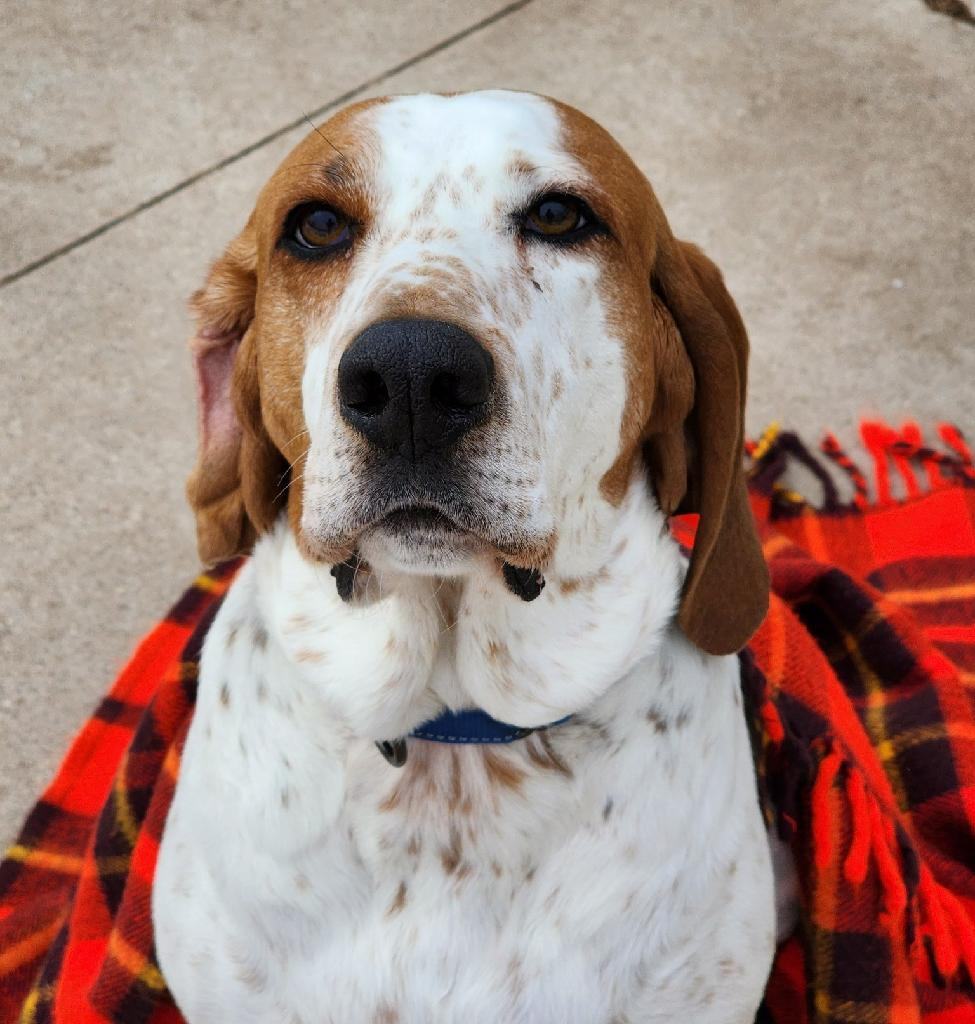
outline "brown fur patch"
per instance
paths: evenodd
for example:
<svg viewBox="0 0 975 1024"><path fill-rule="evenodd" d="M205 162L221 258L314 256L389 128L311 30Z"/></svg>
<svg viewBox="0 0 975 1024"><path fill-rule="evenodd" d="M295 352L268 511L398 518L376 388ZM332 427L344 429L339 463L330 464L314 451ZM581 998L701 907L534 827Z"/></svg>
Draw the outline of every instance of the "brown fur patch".
<svg viewBox="0 0 975 1024"><path fill-rule="evenodd" d="M489 783L501 789L512 791L519 791L526 777L526 772L502 753L486 748L483 753L483 762L485 774Z"/></svg>
<svg viewBox="0 0 975 1024"><path fill-rule="evenodd" d="M569 578L561 580L558 585L561 593L567 596L577 592L586 593L590 592L599 584L609 580L609 571L603 568L593 575L588 577Z"/></svg>
<svg viewBox="0 0 975 1024"><path fill-rule="evenodd" d="M463 852L460 831L455 827L451 825L448 844L441 848L440 855L442 865L445 872L450 875L457 871L461 863Z"/></svg>
<svg viewBox="0 0 975 1024"><path fill-rule="evenodd" d="M544 730L530 735L526 741L526 748L530 761L536 766L544 770L553 771L568 778L573 777L573 771L555 749L550 738Z"/></svg>
<svg viewBox="0 0 975 1024"><path fill-rule="evenodd" d="M294 658L297 662L304 663L323 663L328 659L328 655L322 651L311 649L301 649L294 654Z"/></svg>
<svg viewBox="0 0 975 1024"><path fill-rule="evenodd" d="M407 901L408 887L406 881L401 881L394 898L386 913L386 917L392 917L401 912L406 905Z"/></svg>

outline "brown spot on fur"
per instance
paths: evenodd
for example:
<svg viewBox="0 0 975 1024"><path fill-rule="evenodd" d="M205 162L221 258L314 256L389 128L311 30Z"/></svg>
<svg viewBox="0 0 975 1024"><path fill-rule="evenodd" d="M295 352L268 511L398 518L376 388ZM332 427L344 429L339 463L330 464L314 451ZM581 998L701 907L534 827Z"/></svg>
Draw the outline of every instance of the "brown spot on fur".
<svg viewBox="0 0 975 1024"><path fill-rule="evenodd" d="M386 917L392 917L401 912L406 905L408 888L405 881L401 881L393 901L388 909L386 913Z"/></svg>
<svg viewBox="0 0 975 1024"><path fill-rule="evenodd" d="M458 752L452 748L448 751L449 761L449 767L450 785L448 799L448 808L452 811L456 811L460 804L463 796L462 787L462 780Z"/></svg>
<svg viewBox="0 0 975 1024"><path fill-rule="evenodd" d="M564 379L561 371L556 371L553 377L552 388L552 400L556 401L562 396L564 389Z"/></svg>
<svg viewBox="0 0 975 1024"><path fill-rule="evenodd" d="M222 683L220 691L220 703L225 707L229 707L230 701L230 692L228 683L226 681Z"/></svg>
<svg viewBox="0 0 975 1024"><path fill-rule="evenodd" d="M554 771L568 778L573 777L573 771L554 748L551 739L544 730L533 734L526 740L526 748L530 761L541 769Z"/></svg>
<svg viewBox="0 0 975 1024"><path fill-rule="evenodd" d="M399 1024L401 1019L398 1010L388 1003L383 1003L378 1007L373 1019L373 1024Z"/></svg>
<svg viewBox="0 0 975 1024"><path fill-rule="evenodd" d="M523 783L526 776L525 771L501 753L490 749L485 749L483 759L484 769L488 782L502 789L518 791Z"/></svg>
<svg viewBox="0 0 975 1024"><path fill-rule="evenodd" d="M510 159L506 162L505 169L506 174L512 177L524 177L533 178L536 172L536 166L529 158L527 154L519 151L513 154Z"/></svg>
<svg viewBox="0 0 975 1024"><path fill-rule="evenodd" d="M594 722L586 722L588 727L598 738L603 744L609 744L612 740L612 736L610 731L604 723Z"/></svg>
<svg viewBox="0 0 975 1024"><path fill-rule="evenodd" d="M390 791L384 799L379 803L379 810L384 813L396 810L402 801L403 795L401 786L397 783Z"/></svg>
<svg viewBox="0 0 975 1024"><path fill-rule="evenodd" d="M305 648L298 650L294 656L295 661L302 663L312 663L319 664L328 660L328 656L325 652L318 650Z"/></svg>
<svg viewBox="0 0 975 1024"><path fill-rule="evenodd" d="M646 719L653 727L656 734L663 735L669 731L670 723L667 719L656 706L651 706L646 713Z"/></svg>
<svg viewBox="0 0 975 1024"><path fill-rule="evenodd" d="M718 961L719 972L725 977L743 974L743 969L742 965L730 957L725 957Z"/></svg>
<svg viewBox="0 0 975 1024"><path fill-rule="evenodd" d="M261 965L247 961L241 956L232 954L231 958L235 965L234 975L251 991L257 993L261 992L265 989L268 979L266 972Z"/></svg>
<svg viewBox="0 0 975 1024"><path fill-rule="evenodd" d="M532 371L536 380L541 380L544 373L544 363L541 348L536 347L532 354Z"/></svg>
<svg viewBox="0 0 975 1024"><path fill-rule="evenodd" d="M453 874L458 868L461 862L462 854L461 838L458 830L451 825L448 844L442 848L440 853L441 861L444 871L449 875Z"/></svg>
<svg viewBox="0 0 975 1024"><path fill-rule="evenodd" d="M493 638L487 641L486 651L489 662L502 662L510 663L511 659L508 646Z"/></svg>
<svg viewBox="0 0 975 1024"><path fill-rule="evenodd" d="M599 584L609 580L610 574L606 568L602 568L595 574L591 576L565 579L560 581L559 588L562 593L568 595L577 592L591 592Z"/></svg>
<svg viewBox="0 0 975 1024"><path fill-rule="evenodd" d="M264 626L259 624L254 629L253 641L256 649L260 651L264 650L266 648L268 640L268 634Z"/></svg>

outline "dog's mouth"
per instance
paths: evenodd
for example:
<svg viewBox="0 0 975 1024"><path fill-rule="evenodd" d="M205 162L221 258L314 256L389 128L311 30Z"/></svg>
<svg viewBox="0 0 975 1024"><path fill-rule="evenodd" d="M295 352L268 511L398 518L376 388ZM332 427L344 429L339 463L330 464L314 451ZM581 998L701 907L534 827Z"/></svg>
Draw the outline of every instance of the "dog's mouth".
<svg viewBox="0 0 975 1024"><path fill-rule="evenodd" d="M484 547L485 539L436 506L425 504L409 504L392 508L373 522L361 535L359 544L361 553L371 564L421 572L450 571L460 569L468 559Z"/></svg>
<svg viewBox="0 0 975 1024"><path fill-rule="evenodd" d="M374 524L372 528L382 530L392 535L406 539L419 536L445 537L451 534L466 534L470 531L465 530L442 511L432 506L417 505L398 508L390 511Z"/></svg>

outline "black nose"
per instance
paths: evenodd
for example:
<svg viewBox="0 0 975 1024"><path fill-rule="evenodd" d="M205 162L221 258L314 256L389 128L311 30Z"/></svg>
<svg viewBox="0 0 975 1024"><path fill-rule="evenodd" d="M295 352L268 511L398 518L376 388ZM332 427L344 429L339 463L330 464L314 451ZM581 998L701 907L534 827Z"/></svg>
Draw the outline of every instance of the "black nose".
<svg viewBox="0 0 975 1024"><path fill-rule="evenodd" d="M357 337L342 356L337 372L342 418L377 446L415 462L432 452L441 451L489 416L494 363L489 352L467 332L452 324L434 320L400 319L375 323Z"/></svg>

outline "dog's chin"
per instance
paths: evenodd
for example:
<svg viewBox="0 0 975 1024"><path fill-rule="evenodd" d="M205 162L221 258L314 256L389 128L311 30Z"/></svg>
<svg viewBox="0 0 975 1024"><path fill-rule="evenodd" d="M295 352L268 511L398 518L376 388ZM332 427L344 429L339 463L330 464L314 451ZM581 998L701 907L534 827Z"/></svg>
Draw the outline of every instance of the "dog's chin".
<svg viewBox="0 0 975 1024"><path fill-rule="evenodd" d="M424 507L402 508L388 514L365 530L359 538L359 554L372 568L422 575L459 575L470 570L479 556L489 550L487 542L461 527L436 509Z"/></svg>

